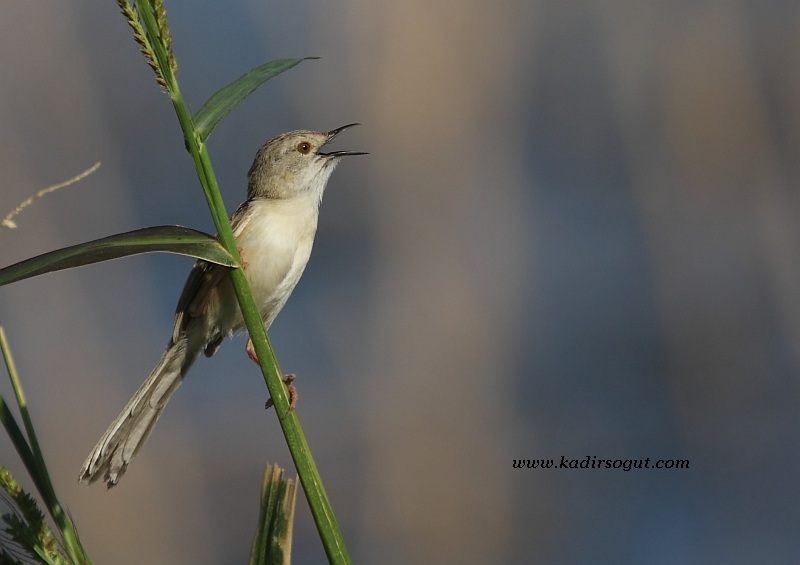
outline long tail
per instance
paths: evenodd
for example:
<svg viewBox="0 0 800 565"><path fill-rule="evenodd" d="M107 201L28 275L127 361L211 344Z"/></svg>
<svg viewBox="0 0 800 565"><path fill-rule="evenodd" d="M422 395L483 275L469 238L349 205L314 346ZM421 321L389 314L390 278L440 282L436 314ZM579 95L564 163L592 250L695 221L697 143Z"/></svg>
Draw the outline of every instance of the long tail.
<svg viewBox="0 0 800 565"><path fill-rule="evenodd" d="M79 477L80 483L89 484L97 480L102 475L109 489L116 484L125 472L129 463L139 450L149 435L171 396L181 383L185 374L197 355L197 351L188 351L187 341L183 339L166 350L159 363L129 401L118 417L114 420L90 454L82 466Z"/></svg>

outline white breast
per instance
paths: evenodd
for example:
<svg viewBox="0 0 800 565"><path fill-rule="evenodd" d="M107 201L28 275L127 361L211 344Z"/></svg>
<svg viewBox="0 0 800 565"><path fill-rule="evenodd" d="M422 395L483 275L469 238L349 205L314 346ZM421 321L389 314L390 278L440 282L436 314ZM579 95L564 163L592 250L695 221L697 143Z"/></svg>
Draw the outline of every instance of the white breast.
<svg viewBox="0 0 800 565"><path fill-rule="evenodd" d="M235 235L245 268L245 273L267 329L271 325L299 280L309 259L317 226L318 211L316 200L302 197L283 200L264 199L252 202L252 209L247 219L236 226ZM236 325L241 326L241 318L239 314Z"/></svg>

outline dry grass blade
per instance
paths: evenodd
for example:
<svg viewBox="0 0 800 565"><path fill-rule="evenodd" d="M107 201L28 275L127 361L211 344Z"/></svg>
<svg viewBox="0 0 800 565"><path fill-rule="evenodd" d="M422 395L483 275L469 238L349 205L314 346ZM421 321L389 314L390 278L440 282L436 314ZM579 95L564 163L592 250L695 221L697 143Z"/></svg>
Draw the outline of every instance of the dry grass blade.
<svg viewBox="0 0 800 565"><path fill-rule="evenodd" d="M22 210L32 204L35 200L62 188L69 186L78 182L89 175L95 172L101 166L101 162L97 161L94 165L70 179L61 183L51 186L41 190L21 203L0 222L0 227L5 227L13 230L17 225L13 220Z"/></svg>

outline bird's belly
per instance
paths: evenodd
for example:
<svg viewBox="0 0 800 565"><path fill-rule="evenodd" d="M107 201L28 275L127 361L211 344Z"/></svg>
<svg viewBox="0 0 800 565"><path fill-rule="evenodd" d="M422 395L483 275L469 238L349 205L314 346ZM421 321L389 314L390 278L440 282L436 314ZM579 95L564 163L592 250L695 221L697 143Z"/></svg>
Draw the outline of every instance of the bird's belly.
<svg viewBox="0 0 800 565"><path fill-rule="evenodd" d="M244 271L265 326L269 327L284 305L300 278L310 257L313 237L304 237L295 230L287 228L276 222L264 223L264 228L248 230L247 236L237 239L244 266ZM238 308L235 326L240 326L243 322Z"/></svg>

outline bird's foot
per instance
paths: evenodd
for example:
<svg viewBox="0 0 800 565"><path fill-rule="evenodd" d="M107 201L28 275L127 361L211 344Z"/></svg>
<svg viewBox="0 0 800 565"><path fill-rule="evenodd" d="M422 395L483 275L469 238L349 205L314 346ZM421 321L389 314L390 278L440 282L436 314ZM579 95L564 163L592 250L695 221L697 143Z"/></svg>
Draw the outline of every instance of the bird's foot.
<svg viewBox="0 0 800 565"><path fill-rule="evenodd" d="M292 383L296 378L296 374L290 374L285 376L284 382L285 382L289 396L290 411L294 409L297 403L298 395L297 389ZM256 363L259 364L259 360L253 346L252 340L248 340L246 351L249 358ZM266 402L265 409L268 409L274 405L274 400L271 398Z"/></svg>
<svg viewBox="0 0 800 565"><path fill-rule="evenodd" d="M298 393L296 387L292 383L296 378L296 374L287 374L284 381L286 385L289 396L289 411L294 410L297 403L298 397ZM271 397L265 404L265 409L268 409L274 405L274 401Z"/></svg>

